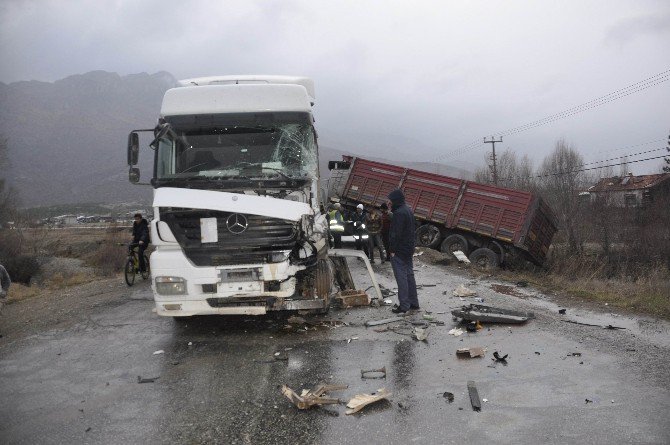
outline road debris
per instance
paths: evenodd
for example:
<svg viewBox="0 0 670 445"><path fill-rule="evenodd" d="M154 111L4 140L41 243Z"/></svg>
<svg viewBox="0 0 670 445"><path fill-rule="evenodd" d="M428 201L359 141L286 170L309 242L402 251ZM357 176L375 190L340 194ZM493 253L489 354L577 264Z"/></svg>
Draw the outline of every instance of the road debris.
<svg viewBox="0 0 670 445"><path fill-rule="evenodd" d="M393 394L384 388L381 388L376 393L368 394L359 394L354 396L346 405L348 409L345 413L348 415L358 412L365 407L376 402L387 399Z"/></svg>
<svg viewBox="0 0 670 445"><path fill-rule="evenodd" d="M369 306L371 301L369 296L362 290L344 290L337 293L335 297L335 301L337 305L341 308L345 308L365 306Z"/></svg>
<svg viewBox="0 0 670 445"><path fill-rule="evenodd" d="M487 306L476 304L471 304L451 311L453 316L469 321L476 321L492 323L502 323L517 324L524 323L530 319L534 318L533 312L522 312Z"/></svg>
<svg viewBox="0 0 670 445"><path fill-rule="evenodd" d="M466 264L470 264L470 260L468 258L462 251L458 250L451 253L456 257L456 258L458 261Z"/></svg>
<svg viewBox="0 0 670 445"><path fill-rule="evenodd" d="M447 399L448 403L452 403L454 400L454 394L450 392L444 392L443 395L443 397Z"/></svg>
<svg viewBox="0 0 670 445"><path fill-rule="evenodd" d="M347 339L347 344L351 343L352 340L358 340L358 337L352 337Z"/></svg>
<svg viewBox="0 0 670 445"><path fill-rule="evenodd" d="M364 379L385 379L387 374L386 369L385 367L381 367L383 368L366 370L361 370L361 378Z"/></svg>
<svg viewBox="0 0 670 445"><path fill-rule="evenodd" d="M384 319L378 320L370 320L366 322L365 321L365 326L368 327L375 326L392 323L401 321L405 321L403 317L393 317L391 318Z"/></svg>
<svg viewBox="0 0 670 445"><path fill-rule="evenodd" d="M480 321L475 321L467 323L466 328L467 332L471 332L472 333L482 329L484 327L478 322Z"/></svg>
<svg viewBox="0 0 670 445"><path fill-rule="evenodd" d="M593 403L593 400L591 400L587 398L586 397L585 402L586 404L591 403Z"/></svg>
<svg viewBox="0 0 670 445"><path fill-rule="evenodd" d="M299 396L298 394L286 385L282 385L281 392L286 397L299 409L303 410L311 408L313 406L318 406L330 404L337 404L342 403L340 399L326 396L328 392L346 389L349 387L345 385L328 385L322 384L310 390L304 388Z"/></svg>
<svg viewBox="0 0 670 445"><path fill-rule="evenodd" d="M568 353L567 355L568 357L572 356L581 357L582 355L582 353L578 352L571 352L573 353Z"/></svg>
<svg viewBox="0 0 670 445"><path fill-rule="evenodd" d="M389 306L393 305L393 303L392 299L388 298L386 300L385 298L382 302L383 305Z"/></svg>
<svg viewBox="0 0 670 445"><path fill-rule="evenodd" d="M507 362L506 360L508 356L508 354L503 355L505 356L499 356L501 355L497 352L499 351L494 351L493 355L496 362L501 362L499 363L507 364Z"/></svg>
<svg viewBox="0 0 670 445"><path fill-rule="evenodd" d="M473 347L469 348L460 348L455 351L458 356L470 358L480 357L484 357L486 349L482 347Z"/></svg>
<svg viewBox="0 0 670 445"><path fill-rule="evenodd" d="M142 376L137 376L137 381L139 384L146 383L152 383L160 377L145 378L141 377Z"/></svg>
<svg viewBox="0 0 670 445"><path fill-rule="evenodd" d="M568 323L569 323L586 326L596 327L600 327L604 329L617 330L623 330L627 328L610 325L606 325L604 326L596 324L592 324L574 321L572 320L561 320Z"/></svg>
<svg viewBox="0 0 670 445"><path fill-rule="evenodd" d="M564 315L566 314L566 309L559 309L559 314Z"/></svg>
<svg viewBox="0 0 670 445"><path fill-rule="evenodd" d="M476 292L468 288L465 285L461 284L452 292L455 297L470 297L475 296L478 294Z"/></svg>
<svg viewBox="0 0 670 445"><path fill-rule="evenodd" d="M164 350L158 350L154 352L153 351L153 355L157 355L164 354Z"/></svg>
<svg viewBox="0 0 670 445"><path fill-rule="evenodd" d="M490 288L499 293L506 295L518 297L524 297L527 296L523 294L516 290L513 286L498 284L492 284L491 283Z"/></svg>
<svg viewBox="0 0 670 445"><path fill-rule="evenodd" d="M428 329L427 328L423 328L415 327L413 333L416 340L421 341L427 342L428 333Z"/></svg>
<svg viewBox="0 0 670 445"><path fill-rule="evenodd" d="M465 331L459 328L454 328L449 331L448 332L449 335L458 336L462 335Z"/></svg>
<svg viewBox="0 0 670 445"><path fill-rule="evenodd" d="M478 392L476 385L474 381L468 381L467 384L468 391L472 407L474 411L481 411L481 404Z"/></svg>
<svg viewBox="0 0 670 445"><path fill-rule="evenodd" d="M288 323L292 325L302 325L306 324L306 320L302 317L293 315L294 316L290 316L287 320Z"/></svg>

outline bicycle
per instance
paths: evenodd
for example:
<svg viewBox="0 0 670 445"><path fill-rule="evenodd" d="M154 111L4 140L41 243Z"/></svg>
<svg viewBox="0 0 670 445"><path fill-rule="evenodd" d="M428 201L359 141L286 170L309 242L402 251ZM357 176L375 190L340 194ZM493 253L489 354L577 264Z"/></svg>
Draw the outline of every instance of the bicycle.
<svg viewBox="0 0 670 445"><path fill-rule="evenodd" d="M148 279L150 275L150 266L148 258L145 253L144 255L145 271L140 272L139 267L139 258L137 250L138 244L130 244L128 247L128 257L124 267L125 281L128 286L133 286L137 274L139 273L144 280Z"/></svg>

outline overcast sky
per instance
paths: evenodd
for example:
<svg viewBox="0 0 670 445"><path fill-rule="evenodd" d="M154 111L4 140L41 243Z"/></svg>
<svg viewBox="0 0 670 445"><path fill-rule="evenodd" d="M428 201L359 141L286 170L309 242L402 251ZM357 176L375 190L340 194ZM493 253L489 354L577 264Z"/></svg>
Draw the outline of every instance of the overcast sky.
<svg viewBox="0 0 670 445"><path fill-rule="evenodd" d="M3 0L0 4L0 81L7 83L22 80L53 81L66 76L99 69L121 73L168 71L178 78L218 74L294 74L314 77L317 90L316 123L329 146L375 150L374 144L399 148L388 156L429 161L484 137L553 115L670 69L670 1L457 1L189 1L157 0L55 1ZM595 108L506 138L496 149L512 148L520 154L530 154L537 164L559 138L565 138L583 153L586 162L664 147L670 130L670 81ZM443 161L481 164L490 145L481 145ZM633 165L633 172L658 171L661 160ZM633 158L663 154L657 151Z"/></svg>

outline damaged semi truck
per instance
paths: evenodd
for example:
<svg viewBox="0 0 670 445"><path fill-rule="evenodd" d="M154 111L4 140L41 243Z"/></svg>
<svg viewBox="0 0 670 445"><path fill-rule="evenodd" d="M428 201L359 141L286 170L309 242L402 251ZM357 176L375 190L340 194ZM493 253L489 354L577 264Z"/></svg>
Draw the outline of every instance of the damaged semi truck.
<svg viewBox="0 0 670 445"><path fill-rule="evenodd" d="M212 314L264 314L269 311L288 310L328 311L333 287L333 266L328 257L328 230L326 217L320 210L317 134L312 113L315 98L313 82L309 78L276 76L223 76L184 80L164 94L158 126L154 129L131 131L128 142L129 181L139 183L139 131L152 131L153 171L151 182L154 190L151 236L155 249L150 258L152 286L158 315L177 317Z"/></svg>

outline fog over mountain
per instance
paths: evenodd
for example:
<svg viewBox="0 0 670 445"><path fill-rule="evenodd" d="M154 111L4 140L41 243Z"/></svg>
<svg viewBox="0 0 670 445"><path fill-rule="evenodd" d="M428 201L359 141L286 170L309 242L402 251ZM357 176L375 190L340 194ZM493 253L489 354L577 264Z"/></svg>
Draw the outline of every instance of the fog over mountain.
<svg viewBox="0 0 670 445"><path fill-rule="evenodd" d="M146 204L151 200L151 187L131 185L127 180L126 149L127 135L131 129L151 128L155 125L164 92L175 84L175 78L167 72L133 74L125 76L103 71L95 71L84 74L70 76L52 83L35 81L16 82L8 84L0 83L0 135L7 140L9 167L3 174L18 193L22 206L31 206L85 202L104 203L135 202ZM406 152L420 148L421 143L412 139L391 134L353 133L320 127L317 102L315 112L319 137L322 177L328 174L326 167L329 160L340 159L342 154L355 154L440 173L458 176L469 176L468 165L463 169L434 164L414 164L407 161ZM142 182L147 182L152 172L150 150L142 149L141 157Z"/></svg>

